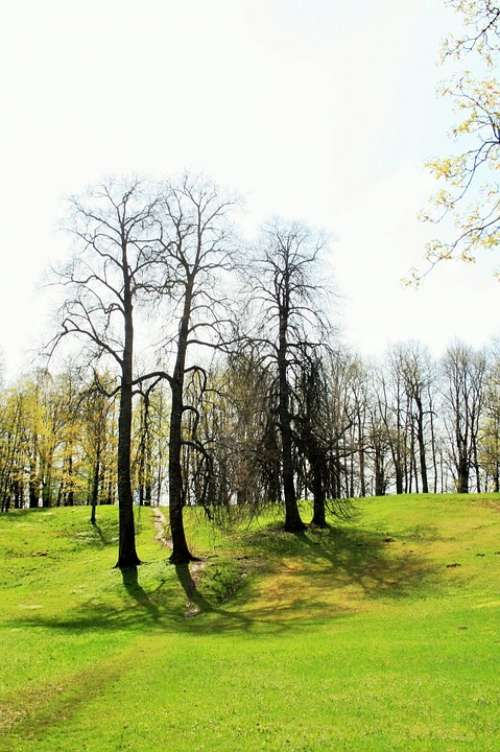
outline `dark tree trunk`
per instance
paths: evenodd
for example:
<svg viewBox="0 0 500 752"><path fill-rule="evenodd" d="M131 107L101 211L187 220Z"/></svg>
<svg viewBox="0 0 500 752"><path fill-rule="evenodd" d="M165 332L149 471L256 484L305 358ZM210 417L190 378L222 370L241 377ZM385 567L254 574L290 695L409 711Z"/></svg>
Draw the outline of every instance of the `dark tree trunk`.
<svg viewBox="0 0 500 752"><path fill-rule="evenodd" d="M136 566L141 563L136 551L135 540L135 528L130 466L131 448L133 357L133 330L132 303L126 256L126 246L124 245L123 252L124 296L124 344L122 366L118 428L118 452L117 457L119 516L119 548L117 568L124 569Z"/></svg>
<svg viewBox="0 0 500 752"><path fill-rule="evenodd" d="M38 508L38 490L37 485L35 481L30 479L29 484L29 508Z"/></svg>
<svg viewBox="0 0 500 752"><path fill-rule="evenodd" d="M282 444L282 470L285 512L285 520L284 529L288 532L298 532L305 529L305 525L301 519L298 507L294 483L294 473L293 456L292 435L289 408L289 388L287 376L287 354L286 331L286 312L280 311L280 330L278 360L279 382L279 408L280 428Z"/></svg>
<svg viewBox="0 0 500 752"><path fill-rule="evenodd" d="M328 527L326 520L326 514L325 510L326 496L323 478L325 464L325 458L321 457L317 452L315 456L310 458L312 477L313 505L313 515L311 524L317 527L324 528Z"/></svg>
<svg viewBox="0 0 500 752"><path fill-rule="evenodd" d="M152 473L151 446L149 406L150 397L147 391L144 397L144 435L145 445L144 468L145 475L144 482L144 504L147 506L151 506L152 494Z"/></svg>
<svg viewBox="0 0 500 752"><path fill-rule="evenodd" d="M461 456L459 459L457 470L457 493L469 493L469 463L467 457Z"/></svg>
<svg viewBox="0 0 500 752"><path fill-rule="evenodd" d="M183 517L184 495L184 489L182 469L182 426L184 380L188 335L191 311L193 279L189 279L184 302L183 314L179 330L177 353L173 376L171 383L171 407L169 441L169 516L172 541L172 553L169 559L172 564L186 564L197 559L189 551L185 534Z"/></svg>
<svg viewBox="0 0 500 752"><path fill-rule="evenodd" d="M185 534L183 516L184 497L183 488L183 480L181 459L182 445L181 441L182 431L182 407L183 401L182 390L182 383L175 382L172 387L172 398L169 443L169 510L170 528L172 540L172 553L169 560L174 564L186 564L194 559L189 550Z"/></svg>
<svg viewBox="0 0 500 752"><path fill-rule="evenodd" d="M94 469L92 485L91 500L91 515L90 520L91 524L96 525L96 507L98 502L99 486L100 464L100 445L98 442L96 449L96 459Z"/></svg>
<svg viewBox="0 0 500 752"><path fill-rule="evenodd" d="M22 495L21 484L19 480L15 480L13 484L14 504L15 509L19 509L22 508Z"/></svg>
<svg viewBox="0 0 500 752"><path fill-rule="evenodd" d="M403 494L403 482L404 484L403 470L401 465L398 461L395 465L396 492L398 494Z"/></svg>
<svg viewBox="0 0 500 752"><path fill-rule="evenodd" d="M385 475L380 449L376 448L375 451L375 496L381 496L385 495L386 488L386 484Z"/></svg>
<svg viewBox="0 0 500 752"><path fill-rule="evenodd" d="M39 484L37 476L37 437L35 437L33 448L33 452L30 463L29 487L28 491L29 499L29 508L38 508L39 492Z"/></svg>
<svg viewBox="0 0 500 752"><path fill-rule="evenodd" d="M66 499L65 506L74 506L74 499L73 476L73 458L71 453L68 459L68 471L69 485L69 489L66 495Z"/></svg>
<svg viewBox="0 0 500 752"><path fill-rule="evenodd" d="M51 483L49 478L47 478L43 481L42 488L42 506L45 508L49 508L51 505Z"/></svg>
<svg viewBox="0 0 500 752"><path fill-rule="evenodd" d="M424 434L424 412L421 398L416 395L415 400L417 408L417 440L419 451L420 465L422 484L422 493L429 493L426 456Z"/></svg>
<svg viewBox="0 0 500 752"><path fill-rule="evenodd" d="M473 463L476 479L476 489L477 493L481 493L481 488L480 467L478 455L478 450L476 437L474 436L472 441Z"/></svg>
<svg viewBox="0 0 500 752"><path fill-rule="evenodd" d="M360 434L358 434L359 448L358 452L359 460L360 486L360 496L365 498L366 494L366 490L365 467L365 454L363 445L361 443L363 440Z"/></svg>
<svg viewBox="0 0 500 752"><path fill-rule="evenodd" d="M438 469L436 451L436 446L434 426L434 416L433 405L430 390L429 388L429 400L430 422L431 446L432 456L432 460L434 476L433 483L433 491L436 495L438 487Z"/></svg>

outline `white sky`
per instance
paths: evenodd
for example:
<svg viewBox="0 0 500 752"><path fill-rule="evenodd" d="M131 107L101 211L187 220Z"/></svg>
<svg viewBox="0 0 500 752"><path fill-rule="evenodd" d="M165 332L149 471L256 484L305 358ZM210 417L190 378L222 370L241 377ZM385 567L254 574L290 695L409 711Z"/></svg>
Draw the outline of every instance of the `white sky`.
<svg viewBox="0 0 500 752"><path fill-rule="evenodd" d="M491 274L494 259L482 259L473 267L450 263L436 270L419 291L404 289L399 280L420 260L431 229L417 222L417 214L436 185L422 167L425 160L450 149L446 134L453 123L449 108L435 93L436 85L447 73L437 65L439 43L455 21L440 0L361 0L350 2L327 0L111 0L102 1L20 0L4 4L0 41L2 84L0 205L2 214L0 299L1 343L9 377L32 362L30 351L47 336L47 299L38 288L48 263L65 254L65 241L57 232L63 197L115 172L162 176L188 169L201 170L245 195L249 223L279 214L321 226L332 233L331 266L336 287L342 294L339 313L347 342L367 355L380 353L391 341L418 337L437 354L457 335L477 346L498 333L497 305L498 287Z"/></svg>

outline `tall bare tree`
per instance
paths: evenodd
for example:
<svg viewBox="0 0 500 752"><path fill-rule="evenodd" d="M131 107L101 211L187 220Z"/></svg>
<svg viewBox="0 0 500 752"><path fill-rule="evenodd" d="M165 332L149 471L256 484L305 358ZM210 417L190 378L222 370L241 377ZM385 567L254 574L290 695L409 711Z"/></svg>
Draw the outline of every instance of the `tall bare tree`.
<svg viewBox="0 0 500 752"><path fill-rule="evenodd" d="M187 437L185 433L186 414L190 413L198 418L197 406L186 401L186 379L196 373L200 376L202 385L206 382L206 371L199 360L190 359L190 352L205 348L222 351L227 350L231 327L231 301L227 294L227 276L234 272L237 256L237 249L228 216L235 202L221 196L216 185L196 177L185 176L182 180L167 182L161 187L157 213L163 229L161 260L164 271L164 282L159 291L166 301L168 311L166 325L174 321L175 331L166 337L166 349L171 355L173 363L171 371L158 372L168 380L171 392L169 435L169 517L173 548L170 561L176 564L184 564L195 559L189 549L185 533L183 517L187 479L183 467L183 455L188 449L200 453L209 474L211 459L205 446L195 432L199 420L194 420L194 431Z"/></svg>
<svg viewBox="0 0 500 752"><path fill-rule="evenodd" d="M76 242L75 252L69 264L56 272L58 282L65 289L65 299L59 311L60 327L50 346L51 353L68 334L84 340L88 361L95 365L100 361L113 365L118 372L120 397L117 463L119 510L119 548L117 566L122 569L135 566L140 563L136 550L130 466L132 418L132 400L134 385L138 380L134 374L134 308L144 300L144 293L149 289L159 247L160 229L154 210L156 204L140 182L133 180L125 184L111 182L91 190L86 195L71 200L71 220L69 229Z"/></svg>

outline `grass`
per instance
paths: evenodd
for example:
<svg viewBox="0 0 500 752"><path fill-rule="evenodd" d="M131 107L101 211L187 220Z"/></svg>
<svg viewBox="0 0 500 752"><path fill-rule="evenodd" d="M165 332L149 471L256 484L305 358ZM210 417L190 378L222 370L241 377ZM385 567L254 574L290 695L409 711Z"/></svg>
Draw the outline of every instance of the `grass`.
<svg viewBox="0 0 500 752"><path fill-rule="evenodd" d="M156 752L289 750L294 752L419 750L476 751L498 750L500 693L498 685L500 580L500 501L498 496L427 495L368 499L356 504L356 516L329 529L293 536L282 533L273 514L217 532L195 511L187 519L195 551L208 557L202 572L165 565L166 552L155 542L151 510L140 510L138 548L145 562L134 579L113 569L116 544L116 509L99 508L99 528L88 525L88 508L8 513L0 518L0 592L2 608L0 643L0 751ZM200 581L192 592L192 575Z"/></svg>

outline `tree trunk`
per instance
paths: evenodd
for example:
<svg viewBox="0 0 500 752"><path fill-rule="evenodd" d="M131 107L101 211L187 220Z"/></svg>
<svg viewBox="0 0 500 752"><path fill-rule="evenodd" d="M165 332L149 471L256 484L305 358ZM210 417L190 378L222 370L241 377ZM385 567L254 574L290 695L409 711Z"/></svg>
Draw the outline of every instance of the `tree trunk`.
<svg viewBox="0 0 500 752"><path fill-rule="evenodd" d="M90 520L91 524L96 525L96 508L98 501L99 486L100 464L100 446L98 442L96 449L96 460L94 468L93 480L92 484L91 505L91 516Z"/></svg>
<svg viewBox="0 0 500 752"><path fill-rule="evenodd" d="M469 463L467 457L460 456L458 464L457 473L457 493L468 493L469 489Z"/></svg>
<svg viewBox="0 0 500 752"><path fill-rule="evenodd" d="M168 560L174 564L186 564L197 559L189 551L185 534L183 516L184 499L182 465L182 425L184 380L187 346L191 309L193 280L190 279L187 286L184 302L183 314L179 330L176 360L171 387L171 409L169 439L169 516L172 541L172 553Z"/></svg>
<svg viewBox="0 0 500 752"><path fill-rule="evenodd" d="M415 401L417 408L417 440L419 451L420 464L422 484L422 493L429 493L425 446L424 433L424 414L422 401L419 397L415 397Z"/></svg>
<svg viewBox="0 0 500 752"><path fill-rule="evenodd" d="M365 464L365 455L363 443L363 438L361 432L361 428L359 428L358 435L359 448L358 449L359 464L360 484L360 496L365 498L366 494Z"/></svg>
<svg viewBox="0 0 500 752"><path fill-rule="evenodd" d="M184 497L181 458L182 445L181 441L182 431L182 384L176 383L172 387L172 398L169 443L169 514L172 543L172 553L169 560L174 564L185 564L195 560L188 548L184 527L183 516Z"/></svg>
<svg viewBox="0 0 500 752"><path fill-rule="evenodd" d="M74 497L73 474L73 458L71 452L68 459L68 467L69 489L66 495L66 499L65 506L74 506Z"/></svg>
<svg viewBox="0 0 500 752"><path fill-rule="evenodd" d="M429 401L430 423L431 442L432 460L434 476L433 483L433 491L436 495L438 487L438 470L436 452L436 444L435 437L434 424L433 405L430 390L429 391Z"/></svg>
<svg viewBox="0 0 500 752"><path fill-rule="evenodd" d="M313 517L310 523L317 527L324 528L328 527L326 520L325 507L326 497L323 479L323 468L325 463L319 455L315 452L315 456L310 456L310 461L312 473L313 509Z"/></svg>
<svg viewBox="0 0 500 752"><path fill-rule="evenodd" d="M289 409L289 389L287 374L286 314L280 312L280 336L278 356L279 386L279 406L280 428L282 444L282 470L285 510L285 520L284 529L288 532L298 532L304 530L305 526L300 516L295 490L293 472L292 436Z"/></svg>
<svg viewBox="0 0 500 752"><path fill-rule="evenodd" d="M124 308L125 330L121 382L118 428L118 454L117 459L119 514L119 552L116 567L122 569L136 566L141 563L136 551L135 540L135 528L130 466L132 414L133 334L132 304L130 289L130 281L127 276L126 251L124 247Z"/></svg>

